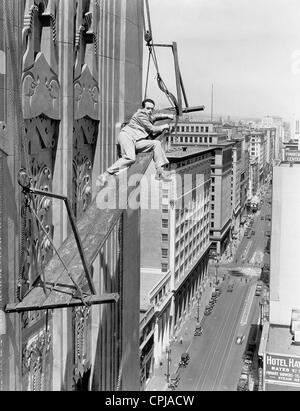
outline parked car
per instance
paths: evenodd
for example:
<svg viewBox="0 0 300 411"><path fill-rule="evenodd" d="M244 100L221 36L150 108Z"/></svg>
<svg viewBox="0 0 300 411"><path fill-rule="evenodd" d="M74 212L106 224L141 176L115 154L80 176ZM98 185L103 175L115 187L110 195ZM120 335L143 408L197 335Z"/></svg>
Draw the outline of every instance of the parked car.
<svg viewBox="0 0 300 411"><path fill-rule="evenodd" d="M232 292L234 287L234 283L233 285L232 283L228 285L227 290L228 292Z"/></svg>
<svg viewBox="0 0 300 411"><path fill-rule="evenodd" d="M248 376L244 374L241 374L237 387L237 391L247 391L249 390L248 381Z"/></svg>
<svg viewBox="0 0 300 411"><path fill-rule="evenodd" d="M241 345L243 342L245 338L245 335L241 335L237 336L236 340L236 344Z"/></svg>
<svg viewBox="0 0 300 411"><path fill-rule="evenodd" d="M262 287L262 286L259 282L256 287L256 291L255 294L256 296L260 296L261 295Z"/></svg>
<svg viewBox="0 0 300 411"><path fill-rule="evenodd" d="M211 313L212 309L210 308L206 309L205 309L204 313L205 315L209 315Z"/></svg>
<svg viewBox="0 0 300 411"><path fill-rule="evenodd" d="M196 326L194 333L195 336L201 336L203 332L203 327L201 326Z"/></svg>

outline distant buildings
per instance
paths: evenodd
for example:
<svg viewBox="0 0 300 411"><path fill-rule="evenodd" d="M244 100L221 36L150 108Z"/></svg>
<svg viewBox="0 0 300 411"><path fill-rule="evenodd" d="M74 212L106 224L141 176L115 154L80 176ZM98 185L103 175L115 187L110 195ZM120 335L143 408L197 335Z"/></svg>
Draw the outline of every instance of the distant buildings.
<svg viewBox="0 0 300 411"><path fill-rule="evenodd" d="M291 133L290 137L293 141L294 140L300 141L300 115L293 114L291 121Z"/></svg>
<svg viewBox="0 0 300 411"><path fill-rule="evenodd" d="M258 166L258 182L253 184L255 187L256 185L260 187L264 180L265 176L266 157L267 153L267 141L265 132L257 131L253 131L248 135L249 141L249 146L250 162L253 163L257 160Z"/></svg>
<svg viewBox="0 0 300 411"><path fill-rule="evenodd" d="M282 144L285 140L285 126L282 118L277 116L266 116L261 120L261 124L260 127L264 129L269 128L275 128L276 132L274 144L274 159L278 161L278 160L282 160Z"/></svg>

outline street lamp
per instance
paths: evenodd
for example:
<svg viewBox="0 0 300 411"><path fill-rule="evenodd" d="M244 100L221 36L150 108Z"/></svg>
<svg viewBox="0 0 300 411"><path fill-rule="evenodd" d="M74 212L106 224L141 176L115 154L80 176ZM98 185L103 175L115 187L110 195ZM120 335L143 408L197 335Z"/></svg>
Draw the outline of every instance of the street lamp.
<svg viewBox="0 0 300 411"><path fill-rule="evenodd" d="M170 380L170 371L171 355L171 350L170 346L167 346L166 350L167 356L167 370L166 374L165 374L167 378L167 381L169 384Z"/></svg>
<svg viewBox="0 0 300 411"><path fill-rule="evenodd" d="M215 284L217 285L218 268L218 257L215 257Z"/></svg>
<svg viewBox="0 0 300 411"><path fill-rule="evenodd" d="M201 322L200 321L200 303L201 295L201 291L200 294L197 295L197 323Z"/></svg>

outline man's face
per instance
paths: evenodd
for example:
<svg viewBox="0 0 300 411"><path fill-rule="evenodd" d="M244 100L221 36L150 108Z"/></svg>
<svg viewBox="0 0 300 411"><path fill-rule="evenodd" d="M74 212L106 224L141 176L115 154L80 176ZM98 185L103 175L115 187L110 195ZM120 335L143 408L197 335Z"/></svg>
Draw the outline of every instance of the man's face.
<svg viewBox="0 0 300 411"><path fill-rule="evenodd" d="M145 104L145 108L144 108L147 112L148 114L152 114L154 109L154 105L150 102L146 102Z"/></svg>

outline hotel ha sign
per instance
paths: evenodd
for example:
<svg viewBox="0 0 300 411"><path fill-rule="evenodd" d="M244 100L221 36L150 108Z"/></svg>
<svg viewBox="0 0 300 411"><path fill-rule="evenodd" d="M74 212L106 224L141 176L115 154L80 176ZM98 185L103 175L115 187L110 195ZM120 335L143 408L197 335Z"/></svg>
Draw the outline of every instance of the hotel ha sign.
<svg viewBox="0 0 300 411"><path fill-rule="evenodd" d="M300 386L300 357L288 356L279 355L275 354L266 354L265 363L265 381L268 382L286 383Z"/></svg>

